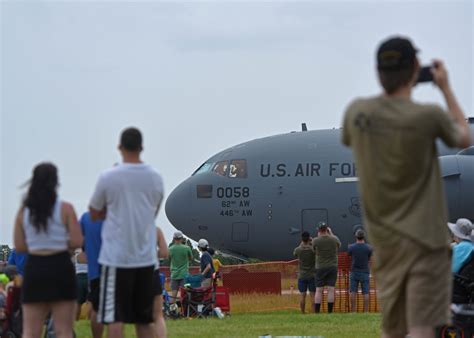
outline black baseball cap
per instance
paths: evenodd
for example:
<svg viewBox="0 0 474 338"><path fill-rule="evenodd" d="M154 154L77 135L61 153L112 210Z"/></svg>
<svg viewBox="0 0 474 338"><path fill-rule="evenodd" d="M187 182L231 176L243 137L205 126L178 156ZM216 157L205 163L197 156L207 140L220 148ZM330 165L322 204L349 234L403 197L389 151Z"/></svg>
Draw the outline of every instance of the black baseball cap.
<svg viewBox="0 0 474 338"><path fill-rule="evenodd" d="M377 68L380 70L400 70L414 65L418 49L415 48L410 40L406 38L397 36L389 38L381 43L377 52Z"/></svg>
<svg viewBox="0 0 474 338"><path fill-rule="evenodd" d="M322 221L318 223L318 229L327 229L328 227L327 223L326 223Z"/></svg>

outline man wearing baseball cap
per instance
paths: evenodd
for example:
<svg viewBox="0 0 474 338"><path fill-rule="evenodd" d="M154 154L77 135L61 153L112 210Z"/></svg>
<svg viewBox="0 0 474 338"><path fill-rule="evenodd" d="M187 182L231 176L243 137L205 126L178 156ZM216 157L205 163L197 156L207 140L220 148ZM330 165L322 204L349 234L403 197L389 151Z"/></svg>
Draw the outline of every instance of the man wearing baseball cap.
<svg viewBox="0 0 474 338"><path fill-rule="evenodd" d="M363 311L368 313L369 302L370 280L369 261L372 255L372 247L365 242L365 233L362 229L358 229L355 234L356 242L350 245L348 249L348 254L352 259L351 265L350 282L351 311L356 313L356 297L360 283L363 296Z"/></svg>
<svg viewBox="0 0 474 338"><path fill-rule="evenodd" d="M294 248L293 255L298 258L298 288L301 297L300 302L300 309L302 314L305 314L306 302L306 295L308 290L310 294L310 303L314 297L316 288L315 279L315 254L312 245L312 241L309 232L304 231L301 236L301 241L298 247Z"/></svg>
<svg viewBox="0 0 474 338"><path fill-rule="evenodd" d="M450 322L449 307L451 292L451 277L444 272L450 269L449 250L449 235L446 228L447 214L435 141L439 138L448 146L464 148L470 145L470 131L464 115L450 87L446 68L441 60L434 60L430 69L434 83L440 90L446 102L447 111L436 104L421 104L413 101L411 95L419 74L420 66L417 56L418 51L409 39L397 36L389 38L381 43L376 54L377 74L383 90L379 96L354 100L346 110L343 123L342 142L352 148L359 177L358 184L362 199L365 226L374 250L374 262L372 269L376 278L383 315L382 326L383 337L403 337L409 332L411 337L434 337L434 328Z"/></svg>
<svg viewBox="0 0 474 338"><path fill-rule="evenodd" d="M189 273L189 263L192 261L193 257L191 248L188 245L184 244L184 237L182 231L176 231L173 236L173 243L169 249L170 269L170 278L171 298L170 302L173 303L175 302L178 291L180 287L184 286L184 280L185 276Z"/></svg>
<svg viewBox="0 0 474 338"><path fill-rule="evenodd" d="M314 301L316 305L314 309L316 313L320 312L323 290L326 285L328 288L328 295L327 299L328 305L328 313L332 313L333 309L335 294L335 286L337 278L338 258L338 251L341 245L340 241L332 232L331 228L324 222L318 222L318 236L312 240L312 247L315 253L316 267L316 273L315 277L316 289Z"/></svg>
<svg viewBox="0 0 474 338"><path fill-rule="evenodd" d="M213 264L212 257L208 251L209 245L207 239L200 239L198 242L198 247L201 252L200 264L200 268L201 274L203 278L201 285L204 286L210 286L212 282L212 276L215 270Z"/></svg>

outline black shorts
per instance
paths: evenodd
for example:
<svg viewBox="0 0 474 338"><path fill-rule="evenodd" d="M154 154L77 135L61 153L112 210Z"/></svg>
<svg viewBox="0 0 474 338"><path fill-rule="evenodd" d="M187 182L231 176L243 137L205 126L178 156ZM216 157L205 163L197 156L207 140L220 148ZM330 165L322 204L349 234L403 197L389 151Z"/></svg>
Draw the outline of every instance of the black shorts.
<svg viewBox="0 0 474 338"><path fill-rule="evenodd" d="M327 286L334 287L336 283L337 277L337 267L329 267L327 268L323 268L317 269L316 274L316 287L322 287Z"/></svg>
<svg viewBox="0 0 474 338"><path fill-rule="evenodd" d="M26 303L49 302L77 300L77 289L75 269L68 252L62 252L56 254L43 256L28 254L25 264L24 271L24 278L22 288L22 302Z"/></svg>
<svg viewBox="0 0 474 338"><path fill-rule="evenodd" d="M100 292L100 278L101 277L90 280L88 286L88 301L91 302L93 310L98 313L99 304Z"/></svg>
<svg viewBox="0 0 474 338"><path fill-rule="evenodd" d="M119 268L106 266L102 266L98 315L98 321L105 324L117 322L129 323L146 324L153 322L154 289L154 277L153 279L154 266L135 268Z"/></svg>
<svg viewBox="0 0 474 338"><path fill-rule="evenodd" d="M159 270L155 270L153 274L153 285L154 295L157 296L162 295L163 293L163 289Z"/></svg>

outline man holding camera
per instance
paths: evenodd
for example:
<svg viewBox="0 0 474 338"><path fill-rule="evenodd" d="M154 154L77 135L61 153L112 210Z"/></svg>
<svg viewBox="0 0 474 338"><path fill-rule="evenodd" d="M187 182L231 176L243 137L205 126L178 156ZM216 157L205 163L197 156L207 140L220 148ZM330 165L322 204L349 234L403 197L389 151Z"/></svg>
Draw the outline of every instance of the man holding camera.
<svg viewBox="0 0 474 338"><path fill-rule="evenodd" d="M293 255L298 258L298 289L300 293L301 297L300 302L300 309L302 314L305 314L306 302L306 296L308 289L309 291L311 300L314 299L315 292L316 288L315 283L315 255L314 251L312 247L312 241L309 232L305 231L302 233L300 245L293 250Z"/></svg>
<svg viewBox="0 0 474 338"><path fill-rule="evenodd" d="M374 249L373 271L376 278L383 312L382 337L404 337L409 332L411 337L434 337L435 327L450 323L449 306L451 294L449 235L446 229L447 215L435 141L439 137L447 146L464 148L470 145L470 133L468 125L449 84L446 68L441 60L434 60L430 70L434 82L443 94L448 108L448 113L437 105L415 103L411 98L412 89L416 85L420 69L416 50L407 38L395 37L382 42L377 53L378 76L384 93L376 97L355 100L347 108L343 122L342 142L353 149L359 178L359 187L364 207L364 217L369 237Z"/></svg>
<svg viewBox="0 0 474 338"><path fill-rule="evenodd" d="M351 310L352 312L356 312L356 300L359 283L361 287L363 296L363 311L368 313L369 307L370 275L369 262L372 255L372 247L365 242L365 233L362 229L358 229L355 234L356 242L348 246L348 254L351 258L350 288Z"/></svg>
<svg viewBox="0 0 474 338"><path fill-rule="evenodd" d="M315 254L316 268L315 280L316 286L314 301L314 307L315 313L319 313L321 310L322 297L324 287L327 286L328 290L327 302L328 306L328 313L332 313L333 311L335 296L335 286L337 278L338 268L338 251L341 245L341 243L337 236L334 235L330 227L324 222L319 222L318 227L318 236L312 240L312 247Z"/></svg>

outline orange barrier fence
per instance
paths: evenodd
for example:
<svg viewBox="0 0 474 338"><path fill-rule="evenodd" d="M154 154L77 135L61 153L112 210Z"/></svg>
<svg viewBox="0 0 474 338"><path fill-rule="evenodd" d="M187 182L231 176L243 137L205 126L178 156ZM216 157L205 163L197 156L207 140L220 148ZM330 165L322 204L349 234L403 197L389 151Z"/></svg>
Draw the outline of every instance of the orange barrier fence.
<svg viewBox="0 0 474 338"><path fill-rule="evenodd" d="M232 294L259 293L286 295L299 294L297 286L298 260L291 261L277 261L249 264L227 265L221 266L220 272L224 286L228 287ZM351 312L350 295L350 278L351 258L345 253L340 253L338 259L338 276L335 289L335 293L334 312ZM369 312L380 312L379 304L377 300L377 291L374 278L371 275L370 280L369 303ZM360 289L356 296L356 311L363 312L363 296ZM322 312L327 311L327 289L325 289L323 295ZM164 266L159 269L166 274L167 280L169 280L169 267ZM190 274L194 274L199 273L199 267L190 267Z"/></svg>

